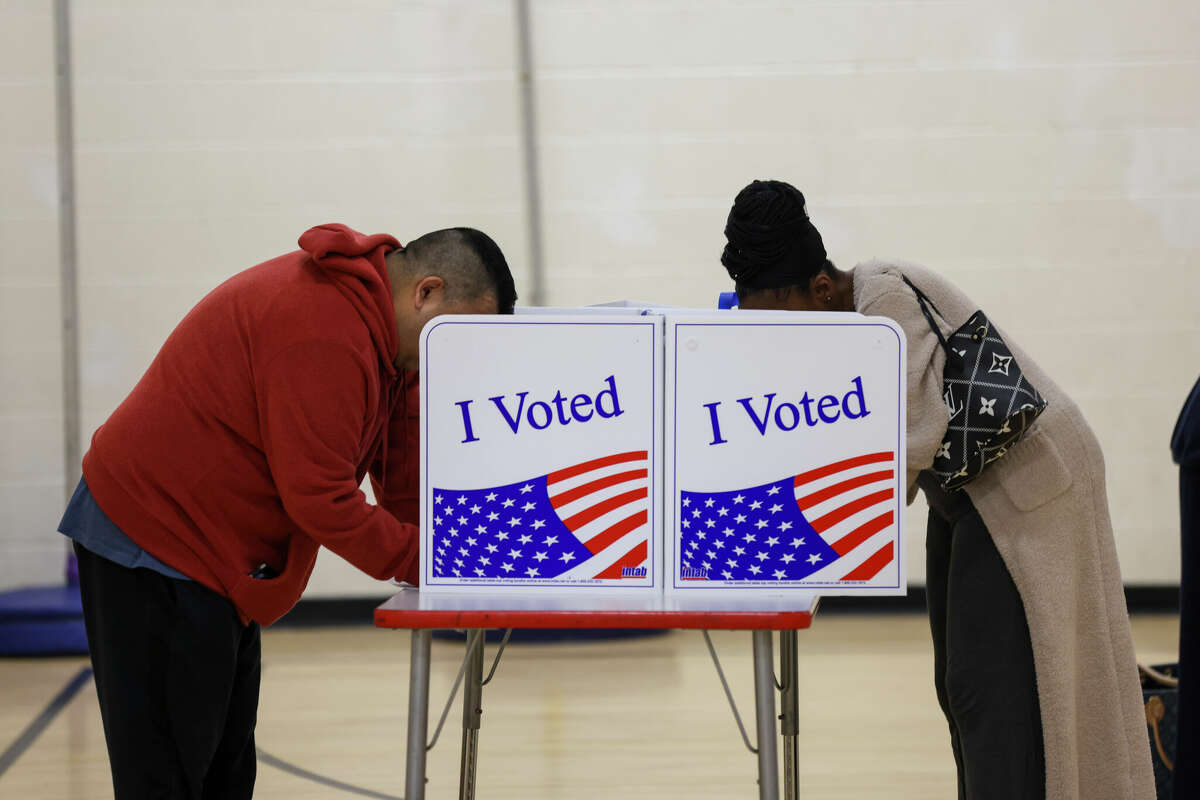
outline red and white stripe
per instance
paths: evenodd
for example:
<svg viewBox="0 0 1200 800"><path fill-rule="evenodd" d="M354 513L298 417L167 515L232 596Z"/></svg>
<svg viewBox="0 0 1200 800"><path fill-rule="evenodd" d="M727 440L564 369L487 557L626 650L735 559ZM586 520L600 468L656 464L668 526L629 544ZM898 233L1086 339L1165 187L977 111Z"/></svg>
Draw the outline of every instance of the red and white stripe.
<svg viewBox="0 0 1200 800"><path fill-rule="evenodd" d="M560 575L559 579L621 579L622 568L644 566L648 560L650 492L648 451L633 451L595 459L550 473L547 477L547 488L551 504L562 521L594 556Z"/></svg>
<svg viewBox="0 0 1200 800"><path fill-rule="evenodd" d="M821 538L840 555L840 559L805 578L812 583L871 580L896 561L895 541L896 533L895 507L896 489L895 453L881 452L844 460L803 473L795 477L795 497L801 512Z"/></svg>

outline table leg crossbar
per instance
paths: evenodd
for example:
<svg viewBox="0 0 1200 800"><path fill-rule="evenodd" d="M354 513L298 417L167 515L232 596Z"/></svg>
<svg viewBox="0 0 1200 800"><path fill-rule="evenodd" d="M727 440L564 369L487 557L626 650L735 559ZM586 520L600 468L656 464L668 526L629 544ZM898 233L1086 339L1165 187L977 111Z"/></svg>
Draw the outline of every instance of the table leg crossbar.
<svg viewBox="0 0 1200 800"><path fill-rule="evenodd" d="M751 743L708 631L701 630L745 745L758 758L759 800L779 800L779 785L776 719L780 720L784 749L784 800L798 800L798 675L796 631L782 631L780 635L780 679L775 676L772 631L760 630L752 632L756 714L757 748ZM465 681L463 705L463 731L459 789L459 800L475 800L478 741L482 712L482 687L493 679L512 630L506 631L486 678L483 674L485 630L479 629L468 630L465 656L432 739L427 743L431 630L413 629L410 659L409 712L407 737L406 800L424 800L426 754L437 742L460 685ZM781 715L775 716L775 689L780 691Z"/></svg>

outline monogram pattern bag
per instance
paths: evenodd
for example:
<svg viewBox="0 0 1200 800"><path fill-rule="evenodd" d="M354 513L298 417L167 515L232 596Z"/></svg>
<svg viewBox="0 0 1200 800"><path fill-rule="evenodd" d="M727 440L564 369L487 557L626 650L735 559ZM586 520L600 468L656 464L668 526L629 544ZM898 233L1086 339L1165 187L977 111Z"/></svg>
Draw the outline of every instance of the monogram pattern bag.
<svg viewBox="0 0 1200 800"><path fill-rule="evenodd" d="M932 470L945 490L958 489L978 477L990 463L1004 456L1025 434L1047 404L1035 387L1026 379L1011 351L982 310L977 310L966 323L947 338L934 320L933 313L945 319L930 299L905 276L904 281L915 293L919 306L946 354L946 363L943 375L943 396L950 418L945 440L935 457Z"/></svg>

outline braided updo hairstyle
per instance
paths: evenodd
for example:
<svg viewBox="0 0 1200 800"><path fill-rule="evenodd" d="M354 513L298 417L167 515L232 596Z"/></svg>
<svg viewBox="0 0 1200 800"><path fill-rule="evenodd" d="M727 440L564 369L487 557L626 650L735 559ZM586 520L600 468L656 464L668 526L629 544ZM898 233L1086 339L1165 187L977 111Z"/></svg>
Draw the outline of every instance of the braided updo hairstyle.
<svg viewBox="0 0 1200 800"><path fill-rule="evenodd" d="M725 230L727 242L720 260L735 283L739 298L764 290L784 290L796 287L806 291L811 282L823 269L832 268L820 235L808 217L804 195L789 183L773 180L755 180L739 192L729 213Z"/></svg>

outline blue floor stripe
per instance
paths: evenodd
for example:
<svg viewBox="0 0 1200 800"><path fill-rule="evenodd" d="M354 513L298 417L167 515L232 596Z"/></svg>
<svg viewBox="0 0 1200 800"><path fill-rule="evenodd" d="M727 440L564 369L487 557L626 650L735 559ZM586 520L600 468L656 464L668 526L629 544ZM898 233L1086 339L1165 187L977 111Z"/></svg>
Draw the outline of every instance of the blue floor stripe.
<svg viewBox="0 0 1200 800"><path fill-rule="evenodd" d="M92 678L92 668L84 667L71 680L0 756L0 777L4 774L29 748L62 710Z"/></svg>

